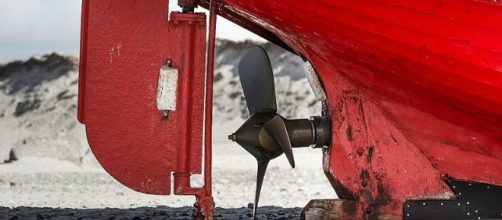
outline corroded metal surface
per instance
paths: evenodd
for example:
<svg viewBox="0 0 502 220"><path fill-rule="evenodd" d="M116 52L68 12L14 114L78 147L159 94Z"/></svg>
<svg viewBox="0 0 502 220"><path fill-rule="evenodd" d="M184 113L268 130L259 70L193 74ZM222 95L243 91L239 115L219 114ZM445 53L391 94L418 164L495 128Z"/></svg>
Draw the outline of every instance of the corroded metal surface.
<svg viewBox="0 0 502 220"><path fill-rule="evenodd" d="M313 200L306 205L301 214L301 218L305 220L320 220L343 219L360 219L355 216L357 204L357 201L353 200L325 200ZM385 214L381 214L373 219L386 220L397 220L402 219L400 215Z"/></svg>

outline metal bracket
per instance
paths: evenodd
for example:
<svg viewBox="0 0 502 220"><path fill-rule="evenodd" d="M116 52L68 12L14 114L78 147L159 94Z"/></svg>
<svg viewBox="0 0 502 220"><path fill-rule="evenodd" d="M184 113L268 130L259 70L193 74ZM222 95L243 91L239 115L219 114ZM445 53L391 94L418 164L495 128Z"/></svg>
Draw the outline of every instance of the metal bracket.
<svg viewBox="0 0 502 220"><path fill-rule="evenodd" d="M502 219L502 186L499 186L476 182L463 181L451 179L447 181L448 184L456 194L457 198L453 200L410 200L405 202L403 208L403 217L405 220L426 219L441 219L445 220L452 219Z"/></svg>

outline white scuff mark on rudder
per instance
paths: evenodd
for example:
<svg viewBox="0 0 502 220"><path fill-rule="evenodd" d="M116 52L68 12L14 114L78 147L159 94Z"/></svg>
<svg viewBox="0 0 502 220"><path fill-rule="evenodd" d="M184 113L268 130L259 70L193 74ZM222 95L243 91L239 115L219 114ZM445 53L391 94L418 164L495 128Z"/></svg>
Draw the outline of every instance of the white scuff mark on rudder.
<svg viewBox="0 0 502 220"><path fill-rule="evenodd" d="M178 79L178 70L165 65L161 67L159 77L157 92L157 100L156 98L157 109L160 111L172 111L176 110L177 83Z"/></svg>
<svg viewBox="0 0 502 220"><path fill-rule="evenodd" d="M119 44L115 47L112 47L109 51L110 58L109 59L110 64L113 63L113 57L119 57L120 55L121 44Z"/></svg>

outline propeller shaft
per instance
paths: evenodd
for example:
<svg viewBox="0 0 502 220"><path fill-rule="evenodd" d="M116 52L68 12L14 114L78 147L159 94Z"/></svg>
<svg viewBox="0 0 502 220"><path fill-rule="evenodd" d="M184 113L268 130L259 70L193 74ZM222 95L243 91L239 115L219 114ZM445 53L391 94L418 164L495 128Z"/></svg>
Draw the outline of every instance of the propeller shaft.
<svg viewBox="0 0 502 220"><path fill-rule="evenodd" d="M325 116L315 116L308 119L295 119L291 120L283 119L285 124L290 141L293 148L305 147L311 146L315 148L321 147L325 145L329 145L330 139L330 125L329 118ZM244 137L238 133L234 133L230 135L229 134L228 139L239 143L245 139L248 141L249 137ZM268 143L271 141L265 140L257 140L256 143ZM261 136L255 136L255 138L268 138Z"/></svg>

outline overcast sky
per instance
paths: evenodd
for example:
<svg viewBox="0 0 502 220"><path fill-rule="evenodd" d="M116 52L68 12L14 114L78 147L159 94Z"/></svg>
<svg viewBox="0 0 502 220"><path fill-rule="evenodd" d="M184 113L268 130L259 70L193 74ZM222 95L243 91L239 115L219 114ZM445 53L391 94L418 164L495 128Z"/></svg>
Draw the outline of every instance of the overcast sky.
<svg viewBox="0 0 502 220"><path fill-rule="evenodd" d="M78 55L79 48L80 18L81 0L0 0L0 63L4 63L17 59L26 59L34 55L39 55L53 52L54 51L62 53ZM262 40L261 38L220 17L218 21L217 32L217 37L235 40L243 40L247 39ZM170 0L170 9L176 8L176 0Z"/></svg>

